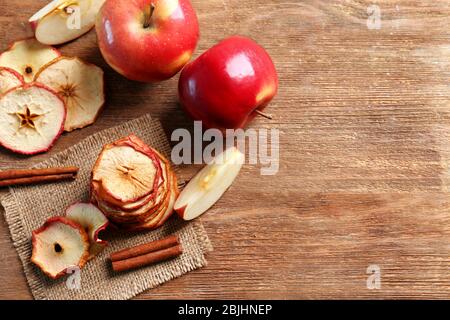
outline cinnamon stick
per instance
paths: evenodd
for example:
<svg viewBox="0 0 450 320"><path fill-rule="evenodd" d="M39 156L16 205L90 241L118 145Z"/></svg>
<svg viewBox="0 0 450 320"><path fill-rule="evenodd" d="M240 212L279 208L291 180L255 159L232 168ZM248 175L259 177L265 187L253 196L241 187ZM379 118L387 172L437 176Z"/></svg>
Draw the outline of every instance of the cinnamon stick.
<svg viewBox="0 0 450 320"><path fill-rule="evenodd" d="M181 244L165 249L139 256L123 260L117 261L112 261L112 267L115 272L121 272L130 270L150 265L155 263L160 262L174 258L182 254L183 250Z"/></svg>
<svg viewBox="0 0 450 320"><path fill-rule="evenodd" d="M53 182L72 179L76 179L74 174L61 174L59 175L37 176L28 177L13 179L4 180L0 180L0 187L5 187L17 185L28 185L41 183L48 182Z"/></svg>
<svg viewBox="0 0 450 320"><path fill-rule="evenodd" d="M129 248L113 253L110 257L111 261L118 261L144 255L148 253L168 248L175 246L180 243L176 235L172 235L163 239L144 244L135 247Z"/></svg>
<svg viewBox="0 0 450 320"><path fill-rule="evenodd" d="M74 167L62 167L58 168L34 169L16 169L4 171L0 171L0 180L9 180L13 179L30 177L41 176L49 176L54 175L69 174L76 175L79 169L80 168Z"/></svg>

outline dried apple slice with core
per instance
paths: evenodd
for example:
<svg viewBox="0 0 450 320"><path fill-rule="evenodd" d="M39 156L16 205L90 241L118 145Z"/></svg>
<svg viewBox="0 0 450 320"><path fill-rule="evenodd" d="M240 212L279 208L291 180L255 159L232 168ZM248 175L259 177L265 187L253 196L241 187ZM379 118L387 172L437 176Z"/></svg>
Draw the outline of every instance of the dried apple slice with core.
<svg viewBox="0 0 450 320"><path fill-rule="evenodd" d="M90 30L94 25L97 14L105 0L54 0L33 15L29 20L29 22L35 32L35 36L38 41L45 44L54 45L62 44L73 40L81 36Z"/></svg>
<svg viewBox="0 0 450 320"><path fill-rule="evenodd" d="M10 68L16 71L24 77L25 82L32 82L36 74L41 68L43 66L61 55L59 51L52 47L39 43L35 38L14 42L11 47L0 55L0 67L5 67Z"/></svg>
<svg viewBox="0 0 450 320"><path fill-rule="evenodd" d="M157 228L167 220L173 212L173 206L178 194L178 188L175 173L171 170L170 163L159 152L148 146L135 135L130 135L104 147L93 170L91 185L91 199L108 218L115 225L120 228L131 231ZM116 170L114 166L124 161L110 160L105 162L104 155L112 150L122 153L121 148L130 148L135 152L127 155L128 167L136 160L134 153L148 157L146 170L151 162L154 169L152 177L144 187L139 183L139 190L131 195L123 196L124 192L120 190L126 185L120 182L112 183L107 180L118 180L115 173L111 174L110 170ZM136 173L139 177L150 176L148 172L137 169ZM103 173L98 169L102 167L113 168ZM112 159L118 159L115 155ZM135 183L132 179L131 183Z"/></svg>
<svg viewBox="0 0 450 320"><path fill-rule="evenodd" d="M167 197L157 210L143 220L141 219L133 223L128 223L121 225L124 229L136 231L141 230L149 230L157 228L161 225L172 215L173 211L173 207L178 194L177 180L175 175L171 173L170 177L169 192L167 193Z"/></svg>
<svg viewBox="0 0 450 320"><path fill-rule="evenodd" d="M66 212L66 217L75 222L79 224L85 230L89 237L90 246L89 250L90 254L90 259L101 252L106 246L107 242L100 239L99 237L99 233L107 228L108 224L108 220L102 212L94 205L90 203L76 203L68 208Z"/></svg>
<svg viewBox="0 0 450 320"><path fill-rule="evenodd" d="M32 84L14 88L9 91L0 98L0 144L14 152L27 155L35 154L48 151L63 131L63 127L66 115L66 108L64 103L60 97L52 90L40 84Z"/></svg>
<svg viewBox="0 0 450 320"><path fill-rule="evenodd" d="M65 102L67 107L67 116L65 124L65 131L69 132L78 129L83 128L94 123L98 116L105 102L104 87L104 74L102 69L92 64L87 63L75 57L60 57L46 65L36 74L35 81L43 84L58 92Z"/></svg>
<svg viewBox="0 0 450 320"><path fill-rule="evenodd" d="M0 96L2 95L11 89L18 86L22 85L24 82L23 77L15 71L9 68L4 67L0 67Z"/></svg>
<svg viewBox="0 0 450 320"><path fill-rule="evenodd" d="M152 199L148 201L143 198L144 202L140 200L136 202L132 203L134 209L130 210L129 203L117 206L116 203L110 203L111 198L104 192L99 192L98 183L95 181L92 182L92 191L94 200L98 203L100 209L107 212L109 218L117 222L128 223L135 223L139 221L144 221L155 214L168 200L170 196L170 182L172 178L172 173L169 174L170 168L168 163L164 163L164 166L162 184L159 185L155 197L154 194L149 195ZM136 207L135 204L141 204Z"/></svg>
<svg viewBox="0 0 450 320"><path fill-rule="evenodd" d="M60 277L65 274L67 269L74 266L82 268L87 261L89 254L89 241L88 236L81 226L74 222L64 217L54 217L46 221L43 226L32 233L32 254L31 261L35 264L46 274L50 277L55 279Z"/></svg>
<svg viewBox="0 0 450 320"><path fill-rule="evenodd" d="M182 191L176 202L174 207L179 216L185 220L191 220L201 215L217 202L220 198L231 185L237 176L241 168L244 161L244 156L236 147L232 147L216 157L212 162L204 167L186 186Z"/></svg>
<svg viewBox="0 0 450 320"><path fill-rule="evenodd" d="M137 151L131 147L125 146L113 146L104 150L95 167L92 180L101 182L103 187L110 195L119 200L125 202L132 202L145 196L153 190L154 185L154 181L157 177L157 170L152 159L146 155Z"/></svg>
<svg viewBox="0 0 450 320"><path fill-rule="evenodd" d="M158 173L157 172L158 179L154 180L153 189L145 196L135 200L136 201L124 202L113 197L107 192L95 181L92 182L93 191L97 193L101 199L107 202L120 210L129 212L134 211L143 207L151 208L152 204L157 204L162 195L161 193L165 191L165 185L167 182L167 173L170 168L167 160L161 158L158 153L148 147L143 148L127 139L121 139L113 144L117 146L129 146L134 148L139 152L143 153L152 158Z"/></svg>
<svg viewBox="0 0 450 320"><path fill-rule="evenodd" d="M97 193L100 193L102 198L118 209L127 212L134 212L144 207L148 210L157 205L165 195L167 191L166 185L168 180L168 176L169 166L167 162L163 162L161 161L160 165L162 174L160 175L159 182L156 184L157 188L157 193L153 192L147 196L140 199L135 202L129 203L121 203L109 196L106 192L102 192L101 188L97 188L94 181L94 186L93 186Z"/></svg>

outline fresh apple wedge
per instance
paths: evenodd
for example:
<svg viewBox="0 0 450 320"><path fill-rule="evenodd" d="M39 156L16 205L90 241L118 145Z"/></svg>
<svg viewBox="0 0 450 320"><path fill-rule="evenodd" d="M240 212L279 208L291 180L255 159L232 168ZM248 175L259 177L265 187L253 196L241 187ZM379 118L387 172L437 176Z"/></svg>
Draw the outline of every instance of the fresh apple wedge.
<svg viewBox="0 0 450 320"><path fill-rule="evenodd" d="M0 96L1 96L8 91L13 88L21 85L24 84L23 76L22 76L15 71L9 68L4 67L0 67Z"/></svg>
<svg viewBox="0 0 450 320"><path fill-rule="evenodd" d="M64 275L69 267L75 266L82 268L87 262L89 255L89 240L88 236L81 226L74 222L64 217L53 217L46 221L43 226L32 233L32 254L31 261L39 267L45 274L54 279L58 278Z"/></svg>
<svg viewBox="0 0 450 320"><path fill-rule="evenodd" d="M0 55L0 67L7 67L16 71L24 77L25 82L32 82L36 74L41 68L43 66L61 55L59 51L52 47L39 43L35 38L14 42L9 49Z"/></svg>
<svg viewBox="0 0 450 320"><path fill-rule="evenodd" d="M109 224L108 220L100 210L94 205L90 203L76 203L68 208L66 212L66 217L71 220L79 224L85 230L88 235L90 244L90 248L89 249L90 255L89 259L91 259L101 252L107 245L107 242L100 239L99 237L99 233L107 228L108 224Z"/></svg>
<svg viewBox="0 0 450 320"><path fill-rule="evenodd" d="M183 220L191 220L196 218L205 212L220 199L225 192L231 185L237 176L244 162L244 156L236 147L231 147L226 150L215 158L212 162L204 167L186 186L182 191L175 204L174 209Z"/></svg>
<svg viewBox="0 0 450 320"><path fill-rule="evenodd" d="M104 74L102 69L92 64L87 63L75 57L59 57L43 67L36 75L35 81L43 84L58 92L65 102L67 107L67 117L65 122L64 129L68 132L88 126L95 122L105 103L104 84Z"/></svg>
<svg viewBox="0 0 450 320"><path fill-rule="evenodd" d="M93 28L97 14L105 0L54 0L40 10L28 20L35 32L35 36L38 41L44 44L53 45L59 45L73 40L83 35Z"/></svg>
<svg viewBox="0 0 450 320"><path fill-rule="evenodd" d="M66 114L66 107L64 102L57 93L41 84L28 84L11 89L0 98L0 145L14 152L27 155L31 155L48 151L53 145L63 131Z"/></svg>

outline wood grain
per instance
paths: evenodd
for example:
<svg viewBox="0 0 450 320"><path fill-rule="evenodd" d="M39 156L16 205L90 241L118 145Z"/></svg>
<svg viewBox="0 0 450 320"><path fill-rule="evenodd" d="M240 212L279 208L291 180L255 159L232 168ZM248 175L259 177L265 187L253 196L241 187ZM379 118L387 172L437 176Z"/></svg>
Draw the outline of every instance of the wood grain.
<svg viewBox="0 0 450 320"><path fill-rule="evenodd" d="M268 109L275 120L258 119L251 124L255 128L277 128L281 131L280 172L275 176L260 176L258 166L246 165L236 182L220 201L203 219L215 249L209 256L209 266L140 295L140 299L191 298L295 298L450 298L450 178L448 169L450 160L450 8L447 1L307 1L248 0L244 2L236 0L192 0L200 18L201 38L197 55L221 39L234 33L252 37L267 49L275 61L280 77L280 92ZM147 113L159 118L168 134L178 127L192 128L192 124L178 106L176 89L177 77L167 82L151 85L139 85L123 79L106 65L96 47L95 32L60 48L66 55L77 55L104 68L107 76L108 101L106 110L95 125L63 136L50 153L32 158L18 157L0 150L0 168L27 167L60 151L95 132ZM30 297L19 261L10 241L7 226L2 218L0 225L0 298L22 299ZM32 35L24 21L47 1L3 0L0 5L0 47L5 50L10 41ZM369 30L366 24L367 6L377 4L381 10L381 30ZM366 269L372 263L381 267L381 290L368 290ZM185 166L182 177L190 177L198 168Z"/></svg>

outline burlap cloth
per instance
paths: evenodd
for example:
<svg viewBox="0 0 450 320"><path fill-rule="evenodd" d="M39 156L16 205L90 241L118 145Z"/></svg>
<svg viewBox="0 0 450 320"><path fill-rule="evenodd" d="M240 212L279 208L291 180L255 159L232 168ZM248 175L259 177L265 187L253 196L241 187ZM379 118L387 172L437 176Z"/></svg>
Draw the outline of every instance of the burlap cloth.
<svg viewBox="0 0 450 320"><path fill-rule="evenodd" d="M91 169L103 145L116 140L131 133L135 133L148 144L159 150L170 160L170 147L160 123L149 116L147 116L95 134L35 167L78 166L80 171L76 181L32 186L10 188L9 192L1 200L14 245L20 257L29 286L35 299L129 299L149 288L153 288L165 282L206 265L205 253L212 250L208 237L200 221L186 223L174 216L162 227L153 231L135 234L115 234L109 242L109 246L98 256L89 262L81 271L81 285L79 289L72 289L66 284L67 276L57 280L48 279L30 260L31 254L31 232L42 225L47 218L62 214L71 203L88 200L88 190ZM113 273L108 257L113 252L124 248L158 239L173 233L178 234L185 252L178 258L152 266L128 272L117 274Z"/></svg>

